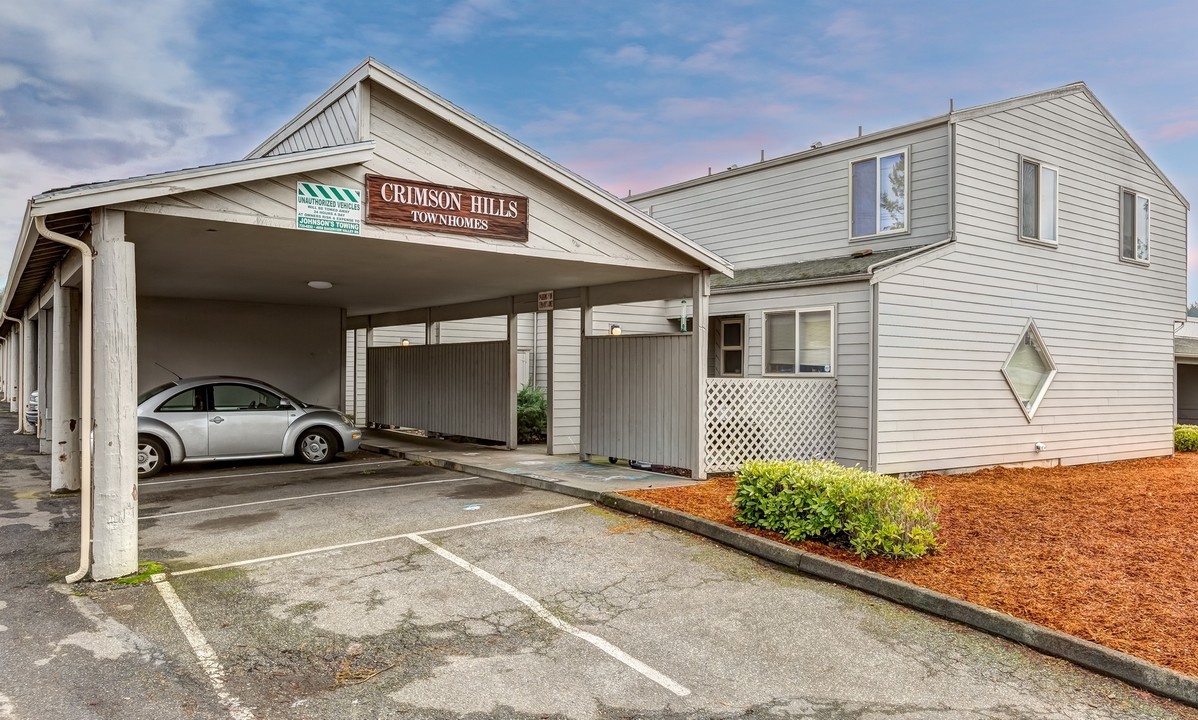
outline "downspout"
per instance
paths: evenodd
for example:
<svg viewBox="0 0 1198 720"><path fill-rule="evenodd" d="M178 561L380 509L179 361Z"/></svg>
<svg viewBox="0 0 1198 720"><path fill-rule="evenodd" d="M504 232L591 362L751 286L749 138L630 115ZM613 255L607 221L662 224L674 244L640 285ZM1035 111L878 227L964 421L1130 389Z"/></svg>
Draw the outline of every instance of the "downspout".
<svg viewBox="0 0 1198 720"><path fill-rule="evenodd" d="M25 419L24 396L26 392L24 385L24 354L21 346L26 342L24 322L20 319L0 312L0 319L11 321L18 325L18 336L21 342L16 347L16 362L15 362L17 394L16 398L18 417L18 430L13 434L25 434L27 429Z"/></svg>
<svg viewBox="0 0 1198 720"><path fill-rule="evenodd" d="M80 565L76 572L66 576L65 581L71 583L78 582L90 572L92 511L92 430L93 426L92 409L92 276L94 252L90 246L81 241L48 229L44 217L39 216L34 218L37 231L42 237L80 251L81 255L82 283L81 293L80 402L80 420L81 430L85 435L80 441L81 459L81 482L80 513L81 519L80 542Z"/></svg>

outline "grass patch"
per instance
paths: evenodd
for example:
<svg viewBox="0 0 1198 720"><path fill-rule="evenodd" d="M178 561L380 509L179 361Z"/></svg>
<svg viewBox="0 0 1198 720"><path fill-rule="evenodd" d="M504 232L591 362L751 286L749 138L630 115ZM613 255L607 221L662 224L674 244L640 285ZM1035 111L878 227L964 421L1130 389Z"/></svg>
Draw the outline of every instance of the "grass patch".
<svg viewBox="0 0 1198 720"><path fill-rule="evenodd" d="M148 582L153 575L160 573L164 573L166 569L163 564L153 561L145 561L138 564L138 571L132 574L113 580L113 584L128 586L139 585Z"/></svg>

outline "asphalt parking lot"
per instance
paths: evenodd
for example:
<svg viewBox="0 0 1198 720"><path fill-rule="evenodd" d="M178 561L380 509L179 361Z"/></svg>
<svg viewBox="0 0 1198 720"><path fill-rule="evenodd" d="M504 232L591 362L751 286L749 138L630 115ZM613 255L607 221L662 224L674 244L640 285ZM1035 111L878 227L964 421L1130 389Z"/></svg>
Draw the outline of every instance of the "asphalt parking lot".
<svg viewBox="0 0 1198 720"><path fill-rule="evenodd" d="M167 582L99 595L96 601L124 625L155 643L200 685L207 683L233 717L345 718L414 717L594 717L1067 718L1175 717L1174 708L1121 685L993 638L840 587L800 576L684 533L601 509L565 496L377 456L358 455L352 460L315 468L284 464L169 472L140 486L142 557L168 564Z"/></svg>

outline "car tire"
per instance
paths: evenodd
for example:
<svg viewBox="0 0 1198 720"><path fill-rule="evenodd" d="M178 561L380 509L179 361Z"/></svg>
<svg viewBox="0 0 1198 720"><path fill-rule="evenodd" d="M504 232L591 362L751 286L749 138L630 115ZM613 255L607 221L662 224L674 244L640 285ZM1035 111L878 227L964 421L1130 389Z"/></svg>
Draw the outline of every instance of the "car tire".
<svg viewBox="0 0 1198 720"><path fill-rule="evenodd" d="M165 447L162 442L152 436L142 435L138 437L137 458L137 472L139 480L151 478L158 474L167 463L168 457Z"/></svg>
<svg viewBox="0 0 1198 720"><path fill-rule="evenodd" d="M338 442L336 437L329 429L322 427L314 427L302 432L296 446L296 455L304 462L310 464L321 464L330 462L338 452Z"/></svg>

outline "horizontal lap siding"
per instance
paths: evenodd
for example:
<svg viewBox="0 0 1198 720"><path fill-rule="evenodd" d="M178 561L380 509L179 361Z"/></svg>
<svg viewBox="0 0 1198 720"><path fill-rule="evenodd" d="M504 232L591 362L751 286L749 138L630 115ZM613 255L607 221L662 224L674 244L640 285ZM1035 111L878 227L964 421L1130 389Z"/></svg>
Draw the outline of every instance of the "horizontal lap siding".
<svg viewBox="0 0 1198 720"><path fill-rule="evenodd" d="M581 360L580 351L581 319L579 310L554 310L553 327L552 432L553 447L549 449L552 454L577 453L579 449L581 387L580 364Z"/></svg>
<svg viewBox="0 0 1198 720"><path fill-rule="evenodd" d="M870 334L870 289L866 282L857 282L789 289L740 293L714 294L710 301L710 316L744 315L746 322L746 377L762 377L764 311L799 309L832 305L836 307L836 345L835 372L837 379L837 436L836 459L846 465L868 465Z"/></svg>
<svg viewBox="0 0 1198 720"><path fill-rule="evenodd" d="M876 251L911 246L942 240L948 234L948 151L946 127L940 126L900 137L796 161L637 200L634 205L743 269L793 261L847 255L851 248L868 247ZM910 233L851 242L849 238L849 190L850 162L854 159L910 146Z"/></svg>
<svg viewBox="0 0 1198 720"><path fill-rule="evenodd" d="M1173 321L1182 319L1185 307L1186 219L1184 206L1084 94L1078 93L959 123L957 127L958 244L954 252L882 282L879 289L878 449L880 470L891 472L948 469L1047 460L1070 464L1170 454L1174 405ZM1058 248L1042 247L1017 240L1019 155L1059 168ZM1026 419L1000 371L1029 318L1033 318L1059 371L1031 422ZM1152 198L1151 264L1147 267L1119 261L1119 186L1134 188ZM1044 442L1048 449L1037 453L1035 443Z"/></svg>
<svg viewBox="0 0 1198 720"><path fill-rule="evenodd" d="M618 324L623 334L654 334L674 332L678 330L677 325L668 320L666 301L647 301L636 303L597 307L593 310L593 332L597 334L609 333L611 324ZM678 302L674 301L673 306L678 308Z"/></svg>

